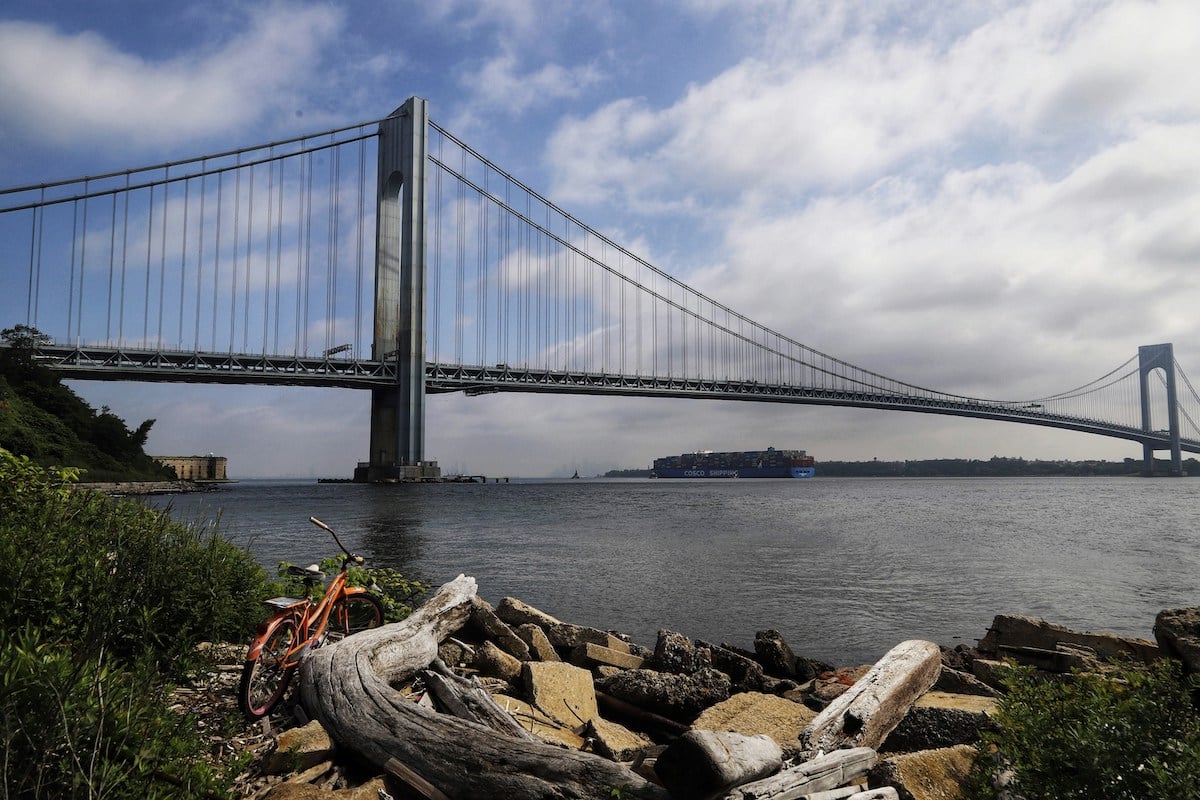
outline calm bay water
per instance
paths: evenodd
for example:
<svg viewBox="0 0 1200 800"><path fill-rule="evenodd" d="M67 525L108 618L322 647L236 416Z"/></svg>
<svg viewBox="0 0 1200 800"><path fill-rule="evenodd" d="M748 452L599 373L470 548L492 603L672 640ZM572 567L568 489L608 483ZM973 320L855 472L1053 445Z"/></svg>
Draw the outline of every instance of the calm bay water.
<svg viewBox="0 0 1200 800"><path fill-rule="evenodd" d="M750 648L756 630L776 627L799 654L841 664L871 662L906 638L926 638L945 645L974 644L997 612L1030 614L1083 630L1103 630L1149 638L1155 614L1166 607L1200 605L1200 481L1187 479L1087 478L999 479L817 479L808 480L574 480L501 483L379 486L288 481L245 481L214 492L154 499L181 521L211 520L272 570L279 560L306 564L337 551L327 534L307 522L309 515L324 519L376 565L394 567L437 586L463 572L477 579L481 596L493 603L514 595L562 619L620 631L651 647L659 628Z"/></svg>

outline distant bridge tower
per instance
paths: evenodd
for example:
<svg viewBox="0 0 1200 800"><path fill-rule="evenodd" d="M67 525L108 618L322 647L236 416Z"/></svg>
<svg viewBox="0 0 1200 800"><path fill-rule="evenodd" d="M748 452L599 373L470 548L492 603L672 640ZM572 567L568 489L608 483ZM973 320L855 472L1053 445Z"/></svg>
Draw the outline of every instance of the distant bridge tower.
<svg viewBox="0 0 1200 800"><path fill-rule="evenodd" d="M1182 463L1178 407L1176 389L1175 361L1173 355L1173 345L1169 343L1139 346L1139 381L1143 431L1150 432L1152 428L1149 388L1149 374L1156 369L1162 369L1165 374L1168 426L1171 456L1171 475L1182 476ZM1144 459L1143 473L1148 476L1153 474L1155 446L1150 443L1143 443Z"/></svg>
<svg viewBox="0 0 1200 800"><path fill-rule="evenodd" d="M428 115L427 101L413 96L380 124L378 144L378 180L373 359L397 361L398 379L396 386L372 390L370 450L366 479L371 481L419 476L424 453L425 369L426 178Z"/></svg>

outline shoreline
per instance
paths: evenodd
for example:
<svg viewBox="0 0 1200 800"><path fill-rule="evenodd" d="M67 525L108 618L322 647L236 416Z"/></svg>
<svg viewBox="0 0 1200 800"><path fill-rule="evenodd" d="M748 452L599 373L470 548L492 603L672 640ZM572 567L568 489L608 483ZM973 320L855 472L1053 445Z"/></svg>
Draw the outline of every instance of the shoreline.
<svg viewBox="0 0 1200 800"><path fill-rule="evenodd" d="M73 484L73 488L95 490L116 497L189 493L215 491L223 484L236 483L230 480L220 481L174 480L176 481L119 481L97 482L80 482Z"/></svg>

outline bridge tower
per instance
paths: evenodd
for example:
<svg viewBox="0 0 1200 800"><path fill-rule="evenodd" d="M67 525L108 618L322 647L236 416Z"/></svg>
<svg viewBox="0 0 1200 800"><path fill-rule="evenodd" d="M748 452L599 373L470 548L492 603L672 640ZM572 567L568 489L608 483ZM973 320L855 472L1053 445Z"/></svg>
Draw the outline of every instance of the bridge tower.
<svg viewBox="0 0 1200 800"><path fill-rule="evenodd" d="M365 476L356 471L356 479L378 480L431 477L434 470L424 466L425 368L426 182L428 107L427 100L413 96L380 124L378 144L378 179L373 358L384 361L396 360L398 376L396 385L372 390L370 438L370 455Z"/></svg>
<svg viewBox="0 0 1200 800"><path fill-rule="evenodd" d="M1142 430L1148 432L1152 430L1152 425L1149 392L1149 374L1156 369L1162 369L1165 375L1169 438L1171 455L1171 476L1182 476L1182 461L1180 439L1179 414L1176 389L1175 363L1172 343L1139 346L1139 382L1142 419ZM1143 475L1153 476L1155 446L1150 443L1143 443L1144 458Z"/></svg>

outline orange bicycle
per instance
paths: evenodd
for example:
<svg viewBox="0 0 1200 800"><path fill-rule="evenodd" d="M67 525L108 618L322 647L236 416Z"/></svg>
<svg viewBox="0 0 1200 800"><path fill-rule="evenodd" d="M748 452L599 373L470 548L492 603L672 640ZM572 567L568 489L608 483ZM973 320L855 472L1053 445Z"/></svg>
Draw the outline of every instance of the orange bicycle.
<svg viewBox="0 0 1200 800"><path fill-rule="evenodd" d="M307 652L325 643L382 624L383 608L379 599L362 587L346 586L347 570L351 564L362 564L364 559L346 549L334 530L315 517L309 517L312 523L330 533L344 554L339 572L333 576L320 601L314 602L308 598L314 586L326 576L314 567L288 566L288 574L303 579L306 590L304 598L276 597L263 602L277 612L260 625L248 649L238 691L239 707L248 718L256 719L267 715L282 698L298 665Z"/></svg>

